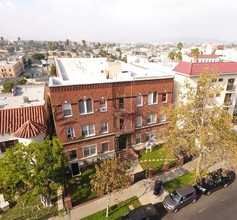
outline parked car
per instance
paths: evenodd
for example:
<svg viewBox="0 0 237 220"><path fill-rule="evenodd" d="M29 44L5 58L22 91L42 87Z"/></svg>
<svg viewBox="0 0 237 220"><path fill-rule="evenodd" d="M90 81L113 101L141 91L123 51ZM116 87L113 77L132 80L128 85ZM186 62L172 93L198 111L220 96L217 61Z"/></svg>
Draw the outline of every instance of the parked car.
<svg viewBox="0 0 237 220"><path fill-rule="evenodd" d="M158 220L160 219L160 215L157 209L151 204L147 204L134 209L130 211L130 212L119 218L116 220Z"/></svg>
<svg viewBox="0 0 237 220"><path fill-rule="evenodd" d="M191 203L195 203L197 200L197 194L195 188L191 185L185 185L181 187L176 189L171 193L165 197L163 201L162 200L163 205L167 211L171 211L175 213L177 212L183 207Z"/></svg>
<svg viewBox="0 0 237 220"><path fill-rule="evenodd" d="M208 175L208 178L204 178L201 180L196 182L195 184L195 188L196 188L202 192L202 194L209 195L213 192L219 189L224 188L225 188L231 183L232 179L232 178L229 171L224 171L221 169L219 169L213 172Z"/></svg>

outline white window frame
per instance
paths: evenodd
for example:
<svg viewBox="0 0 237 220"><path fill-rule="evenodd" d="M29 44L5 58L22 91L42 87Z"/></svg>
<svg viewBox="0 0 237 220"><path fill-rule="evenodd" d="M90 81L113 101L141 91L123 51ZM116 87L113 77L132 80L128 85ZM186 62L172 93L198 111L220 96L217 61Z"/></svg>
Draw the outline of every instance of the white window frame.
<svg viewBox="0 0 237 220"><path fill-rule="evenodd" d="M166 120L166 114L161 114L160 117L160 122L165 122Z"/></svg>
<svg viewBox="0 0 237 220"><path fill-rule="evenodd" d="M136 134L136 144L138 144L142 143L142 135L140 134ZM140 141L137 141L138 140Z"/></svg>
<svg viewBox="0 0 237 220"><path fill-rule="evenodd" d="M86 146L82 148L83 150L83 157L86 158L97 155L97 145L95 144L87 146ZM89 155L87 156L85 156L85 149L87 149L87 147L89 151ZM92 154L91 152L91 148L94 147L95 147L95 153Z"/></svg>
<svg viewBox="0 0 237 220"><path fill-rule="evenodd" d="M108 133L108 122L101 122L101 133ZM106 128L105 132L104 130L103 132L102 128ZM104 126L103 127L103 125L104 125Z"/></svg>
<svg viewBox="0 0 237 220"><path fill-rule="evenodd" d="M162 93L162 103L167 103L168 95L165 91L164 93ZM163 102L163 94L166 94L165 95L165 100Z"/></svg>
<svg viewBox="0 0 237 220"><path fill-rule="evenodd" d="M142 116L137 116L136 119L136 127L142 127Z"/></svg>
<svg viewBox="0 0 237 220"><path fill-rule="evenodd" d="M148 115L147 124L152 124L156 123L157 119L157 114L150 114Z"/></svg>
<svg viewBox="0 0 237 220"><path fill-rule="evenodd" d="M100 108L99 106L99 111L102 112L106 112L107 110L107 100L103 98L100 100L99 99Z"/></svg>
<svg viewBox="0 0 237 220"><path fill-rule="evenodd" d="M143 96L142 95L138 95L136 101L136 106L138 107L143 106Z"/></svg>
<svg viewBox="0 0 237 220"><path fill-rule="evenodd" d="M67 128L66 130L66 134L68 139L73 139L75 137L75 133L74 128Z"/></svg>
<svg viewBox="0 0 237 220"><path fill-rule="evenodd" d="M72 111L71 104L62 104L62 109L64 117L71 117L72 115ZM70 114L66 114L67 111L70 111Z"/></svg>
<svg viewBox="0 0 237 220"><path fill-rule="evenodd" d="M149 93L148 96L148 105L153 105L158 104L158 93L156 92L152 92L154 93ZM154 94L156 94L156 98L155 96L156 100L154 102Z"/></svg>
<svg viewBox="0 0 237 220"><path fill-rule="evenodd" d="M95 134L95 128L94 124L90 124L90 125L87 125L81 126L82 136L87 137L94 136ZM91 128L90 126L92 126L93 131L94 132L90 134ZM85 131L86 130L87 134L85 135L83 135L83 131ZM83 129L84 127L85 129Z"/></svg>
<svg viewBox="0 0 237 220"><path fill-rule="evenodd" d="M101 145L102 153L105 153L109 151L109 141L105 142L102 142ZM103 149L103 144L107 144L108 149L105 151Z"/></svg>
<svg viewBox="0 0 237 220"><path fill-rule="evenodd" d="M94 113L93 108L93 100L89 98L86 100L80 99L78 102L79 110L79 114L82 115L89 114L93 114ZM81 101L83 101L84 109L85 112L83 113L81 113L81 111L79 103ZM88 112L87 103L88 100L91 100L91 112Z"/></svg>

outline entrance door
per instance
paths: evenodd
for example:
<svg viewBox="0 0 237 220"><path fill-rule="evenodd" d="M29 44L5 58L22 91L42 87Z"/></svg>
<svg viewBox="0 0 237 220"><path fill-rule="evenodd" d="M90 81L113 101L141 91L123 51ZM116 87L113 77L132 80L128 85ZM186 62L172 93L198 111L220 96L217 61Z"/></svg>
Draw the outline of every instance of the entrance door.
<svg viewBox="0 0 237 220"><path fill-rule="evenodd" d="M72 165L71 163L72 175L72 176L76 176L80 174L80 171L78 163L73 163Z"/></svg>
<svg viewBox="0 0 237 220"><path fill-rule="evenodd" d="M123 135L119 137L119 150L126 148L127 142L126 144L127 140L127 136L125 135Z"/></svg>

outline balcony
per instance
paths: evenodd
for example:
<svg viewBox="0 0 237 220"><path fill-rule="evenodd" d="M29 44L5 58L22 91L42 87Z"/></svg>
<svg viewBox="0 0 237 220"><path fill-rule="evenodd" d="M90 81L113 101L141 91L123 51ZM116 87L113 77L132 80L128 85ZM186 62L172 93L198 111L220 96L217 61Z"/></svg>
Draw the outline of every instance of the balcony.
<svg viewBox="0 0 237 220"><path fill-rule="evenodd" d="M124 128L120 129L116 129L115 132L115 136L118 137L125 134L130 134L134 132L134 129L132 128Z"/></svg>
<svg viewBox="0 0 237 220"><path fill-rule="evenodd" d="M129 114L133 114L134 112L134 110L130 109L121 109L123 108L115 109L114 107L114 115L116 116L120 116Z"/></svg>

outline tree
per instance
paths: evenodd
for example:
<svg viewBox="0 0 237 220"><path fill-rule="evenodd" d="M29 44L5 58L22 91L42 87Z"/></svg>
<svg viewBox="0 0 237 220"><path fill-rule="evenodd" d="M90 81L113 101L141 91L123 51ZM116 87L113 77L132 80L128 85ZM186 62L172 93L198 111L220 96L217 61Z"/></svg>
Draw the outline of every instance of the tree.
<svg viewBox="0 0 237 220"><path fill-rule="evenodd" d="M168 58L172 61L176 60L175 59L175 52L174 51L170 51L168 55Z"/></svg>
<svg viewBox="0 0 237 220"><path fill-rule="evenodd" d="M208 168L217 165L222 161L224 168L236 169L237 153L237 147L236 143L237 139L236 134L233 130L232 117L223 106L218 106L215 102L216 97L218 97L222 89L214 82L217 78L217 74L209 74L208 71L204 71L200 76L196 88L192 87L187 81L182 88L181 86L179 100L164 111L169 119L170 121L168 129L163 132L163 137L165 141L164 146L168 153L172 156L179 154L181 151L185 151L189 155L196 155L197 159L195 165L195 179L199 179L207 174Z"/></svg>
<svg viewBox="0 0 237 220"><path fill-rule="evenodd" d="M36 53L32 55L32 59L34 60L38 60L45 59L45 55L41 53Z"/></svg>
<svg viewBox="0 0 237 220"><path fill-rule="evenodd" d="M181 42L180 41L177 45L177 49L180 51L181 51L183 47L183 43Z"/></svg>
<svg viewBox="0 0 237 220"><path fill-rule="evenodd" d="M3 84L3 88L2 92L4 93L8 93L12 92L12 88L14 87L15 83L16 82L6 80L6 82L5 80Z"/></svg>
<svg viewBox="0 0 237 220"><path fill-rule="evenodd" d="M191 51L191 55L195 57L193 58L198 58L198 57L200 54L200 52L198 48L193 49Z"/></svg>
<svg viewBox="0 0 237 220"><path fill-rule="evenodd" d="M47 137L45 140L40 143L33 142L26 146L22 143L17 144L15 147L6 150L4 157L0 161L0 192L3 192L7 199L12 199L16 193L20 194L25 192L33 188L34 192L42 197L42 203L46 206L51 205L50 197L52 190L57 188L61 184L63 179L64 169L66 163L66 159L63 153L63 147L58 138L54 137L52 140Z"/></svg>
<svg viewBox="0 0 237 220"><path fill-rule="evenodd" d="M179 50L175 55L176 60L178 61L182 61L182 54Z"/></svg>
<svg viewBox="0 0 237 220"><path fill-rule="evenodd" d="M98 165L95 166L96 170L96 173L90 176L93 191L97 192L97 194L107 194L108 198L107 203L106 217L108 217L108 213L111 194L114 190L121 189L128 186L130 182L130 178L126 175L126 168L128 168L128 164L125 162L116 157L117 158L109 159L104 161Z"/></svg>
<svg viewBox="0 0 237 220"><path fill-rule="evenodd" d="M50 69L50 73L51 75L56 76L56 69L55 65L51 65Z"/></svg>

